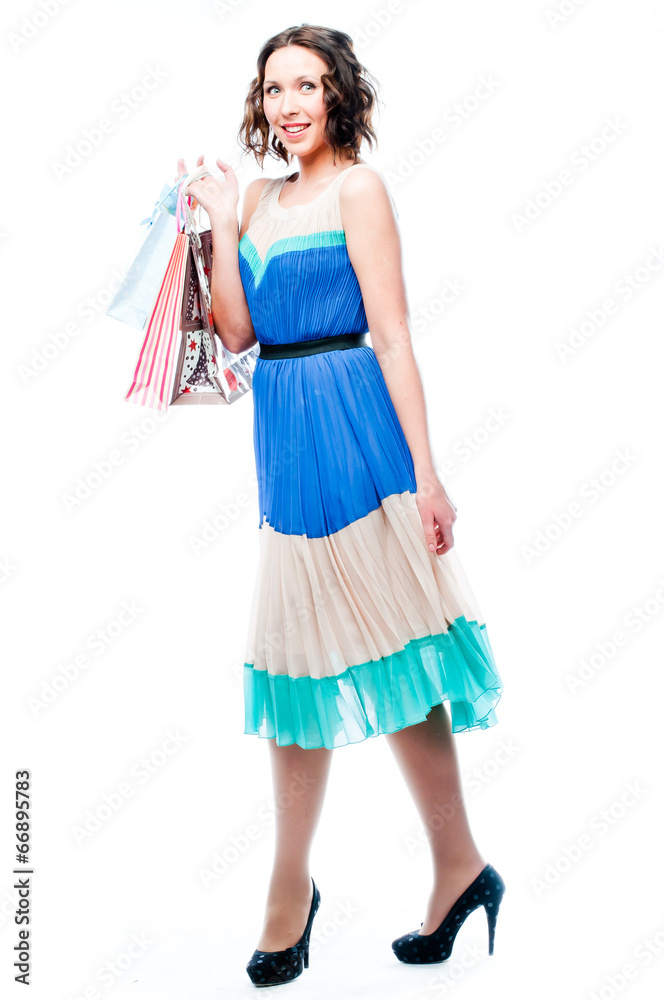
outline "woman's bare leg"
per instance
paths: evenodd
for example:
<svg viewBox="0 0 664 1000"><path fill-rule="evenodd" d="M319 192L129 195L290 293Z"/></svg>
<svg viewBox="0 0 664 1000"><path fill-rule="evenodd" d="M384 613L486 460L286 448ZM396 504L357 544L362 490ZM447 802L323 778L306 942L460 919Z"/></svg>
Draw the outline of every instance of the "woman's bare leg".
<svg viewBox="0 0 664 1000"><path fill-rule="evenodd" d="M434 882L425 919L419 933L430 934L438 927L456 900L481 871L486 863L473 840L463 800L460 775L449 715L443 704L432 707L426 720L386 736L413 797L428 836L434 868Z"/></svg>
<svg viewBox="0 0 664 1000"><path fill-rule="evenodd" d="M263 951L278 951L295 945L304 931L311 904L313 890L309 868L310 849L322 809L333 750L325 748L304 749L297 744L279 747L272 737L269 742L273 778L276 831L273 869L269 886L263 929L256 947Z"/></svg>

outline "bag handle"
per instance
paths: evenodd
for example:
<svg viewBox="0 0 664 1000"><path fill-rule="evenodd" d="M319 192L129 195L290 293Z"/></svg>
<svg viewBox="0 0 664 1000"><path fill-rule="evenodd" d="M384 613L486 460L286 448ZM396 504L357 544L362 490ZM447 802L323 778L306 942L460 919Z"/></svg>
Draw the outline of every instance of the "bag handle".
<svg viewBox="0 0 664 1000"><path fill-rule="evenodd" d="M211 171L203 165L183 179L179 185L176 212L176 219L178 232L180 232L180 206L183 206L182 216L184 225L185 216L189 228L195 231L195 222L194 217L190 210L190 202L185 200L194 197L187 195L187 190L190 185L204 176L211 175ZM200 223L200 212L199 214L199 225ZM199 208L202 208L199 203Z"/></svg>
<svg viewBox="0 0 664 1000"><path fill-rule="evenodd" d="M202 165L194 172L188 175L184 180L182 190L184 196L187 196L187 189L189 185L202 178L203 176L212 175L210 170L206 166Z"/></svg>

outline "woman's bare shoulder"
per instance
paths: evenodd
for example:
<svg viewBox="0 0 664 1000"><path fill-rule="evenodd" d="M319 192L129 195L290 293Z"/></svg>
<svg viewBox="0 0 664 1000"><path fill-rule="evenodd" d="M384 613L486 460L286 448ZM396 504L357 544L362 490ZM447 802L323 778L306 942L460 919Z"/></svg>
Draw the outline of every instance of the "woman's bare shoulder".
<svg viewBox="0 0 664 1000"><path fill-rule="evenodd" d="M245 201L255 199L256 201L260 198L260 194L266 185L276 178L258 177L249 182L245 188L244 197Z"/></svg>
<svg viewBox="0 0 664 1000"><path fill-rule="evenodd" d="M378 205L389 200L396 211L394 200L386 181L381 172L372 165L364 163L357 166L363 169L348 169L349 176L344 178L340 185L339 196L339 203L342 213L352 211L354 205L362 204L365 200L373 205Z"/></svg>

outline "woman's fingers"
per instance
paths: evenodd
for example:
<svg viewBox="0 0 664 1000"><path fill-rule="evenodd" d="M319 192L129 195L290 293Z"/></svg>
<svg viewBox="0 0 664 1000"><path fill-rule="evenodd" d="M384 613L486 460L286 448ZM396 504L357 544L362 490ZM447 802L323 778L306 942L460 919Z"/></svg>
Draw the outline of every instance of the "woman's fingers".
<svg viewBox="0 0 664 1000"><path fill-rule="evenodd" d="M186 163L184 158L178 158L178 174L175 180L177 181L188 175L188 171L186 167ZM199 203L191 194L192 199L192 203L190 207L192 212L196 210ZM197 167L204 165L204 153L198 156Z"/></svg>
<svg viewBox="0 0 664 1000"><path fill-rule="evenodd" d="M193 173L197 173L201 168L205 171L204 175L196 180L190 185L188 195L192 200L191 208L193 212L200 206L207 212L219 204L225 204L228 199L234 199L238 190L237 179L231 166L220 158L215 161L222 177L215 177L205 163L205 154L199 154ZM184 158L179 158L178 163L178 176L175 181L181 180L189 175ZM194 187L202 199L197 198L194 192ZM224 187L224 193L220 192L220 187Z"/></svg>
<svg viewBox="0 0 664 1000"><path fill-rule="evenodd" d="M441 528L441 527L437 522L436 527L436 551L447 551L452 548L454 544L453 531L452 525L447 525Z"/></svg>
<svg viewBox="0 0 664 1000"><path fill-rule="evenodd" d="M188 172L184 158L180 158L178 161L178 174L175 180L179 179L188 174ZM220 170L225 174L230 169L230 165L221 159L217 159L216 163ZM200 154L197 160L196 167L198 168L204 166L205 160L204 154Z"/></svg>
<svg viewBox="0 0 664 1000"><path fill-rule="evenodd" d="M204 154L200 154L198 158L197 163L197 169L204 165ZM191 207L192 212L198 208L199 203L192 195L193 201Z"/></svg>
<svg viewBox="0 0 664 1000"><path fill-rule="evenodd" d="M227 176L231 170L230 165L221 159L217 159L216 163L223 175L225 180L230 179Z"/></svg>

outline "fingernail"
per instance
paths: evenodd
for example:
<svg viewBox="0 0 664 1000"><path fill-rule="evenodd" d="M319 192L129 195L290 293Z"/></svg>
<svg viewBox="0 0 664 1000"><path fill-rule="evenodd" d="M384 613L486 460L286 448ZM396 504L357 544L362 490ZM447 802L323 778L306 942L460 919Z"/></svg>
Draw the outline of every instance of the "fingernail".
<svg viewBox="0 0 664 1000"><path fill-rule="evenodd" d="M430 543L429 546L429 550L433 552L434 551L434 547L433 543Z"/></svg>

